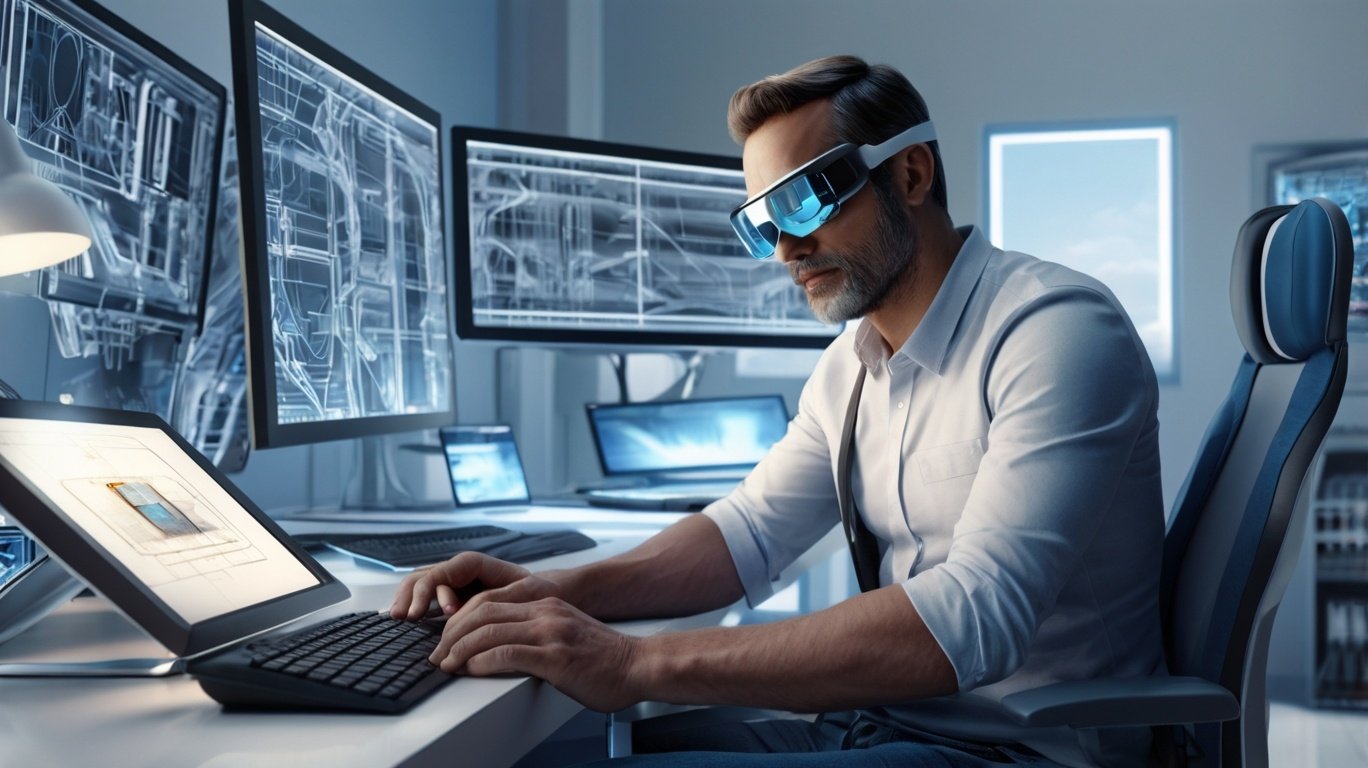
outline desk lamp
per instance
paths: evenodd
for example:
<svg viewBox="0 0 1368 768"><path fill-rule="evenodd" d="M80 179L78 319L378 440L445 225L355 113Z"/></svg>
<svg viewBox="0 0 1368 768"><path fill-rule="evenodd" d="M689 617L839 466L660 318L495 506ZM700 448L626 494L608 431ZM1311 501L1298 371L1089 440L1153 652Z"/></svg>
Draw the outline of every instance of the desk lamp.
<svg viewBox="0 0 1368 768"><path fill-rule="evenodd" d="M22 273L56 264L79 254L90 247L92 237L88 221L76 204L56 184L33 174L30 161L23 151L15 129L6 121L0 119L0 276ZM0 379L0 398L19 399L18 393Z"/></svg>

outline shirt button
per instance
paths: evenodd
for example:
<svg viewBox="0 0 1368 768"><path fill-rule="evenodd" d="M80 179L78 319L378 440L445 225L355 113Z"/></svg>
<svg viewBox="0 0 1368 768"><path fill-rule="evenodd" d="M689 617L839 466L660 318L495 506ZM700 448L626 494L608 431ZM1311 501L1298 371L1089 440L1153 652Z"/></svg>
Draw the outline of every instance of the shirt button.
<svg viewBox="0 0 1368 768"><path fill-rule="evenodd" d="M903 409L905 404L903 401L899 401L897 404L898 409Z"/></svg>

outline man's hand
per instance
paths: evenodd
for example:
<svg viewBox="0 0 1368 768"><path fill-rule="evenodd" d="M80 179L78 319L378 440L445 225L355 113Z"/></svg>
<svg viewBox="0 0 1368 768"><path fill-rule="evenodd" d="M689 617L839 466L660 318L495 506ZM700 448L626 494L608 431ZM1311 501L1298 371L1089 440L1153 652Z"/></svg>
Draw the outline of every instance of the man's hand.
<svg viewBox="0 0 1368 768"><path fill-rule="evenodd" d="M503 589L481 593L447 621L440 644L429 659L447 672L483 676L510 673L528 674L544 680L589 708L603 712L617 711L637 702L641 697L632 681L638 646L637 639L618 633L557 597L546 597L528 602L498 600L492 596Z"/></svg>
<svg viewBox="0 0 1368 768"><path fill-rule="evenodd" d="M449 616L466 605L493 598L503 602L524 602L561 594L558 585L541 577L531 575L527 569L480 553L464 552L444 562L427 569L411 573L401 583L389 612L392 618L416 621L427 615L431 603L435 598L443 614Z"/></svg>
<svg viewBox="0 0 1368 768"><path fill-rule="evenodd" d="M401 584L389 613L393 618L415 620L425 616L434 597L448 618L440 644L429 659L447 672L483 676L507 673L526 674L541 678L587 706L600 711L614 711L633 704L640 698L628 683L637 640L614 631L562 600L560 584L520 567L482 554L468 552L428 569L410 574Z"/></svg>

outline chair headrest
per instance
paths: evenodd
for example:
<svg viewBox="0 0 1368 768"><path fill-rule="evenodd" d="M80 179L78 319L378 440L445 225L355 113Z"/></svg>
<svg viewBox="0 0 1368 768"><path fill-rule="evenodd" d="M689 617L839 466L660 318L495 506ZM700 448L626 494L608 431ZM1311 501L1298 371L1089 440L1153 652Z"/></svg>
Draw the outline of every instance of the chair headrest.
<svg viewBox="0 0 1368 768"><path fill-rule="evenodd" d="M1236 328L1247 351L1257 363L1271 364L1303 361L1317 350L1345 339L1353 254L1352 239L1347 219L1337 204L1323 198L1312 198L1295 205L1272 206L1256 213L1247 220L1239 232L1234 254L1231 281L1231 304Z"/></svg>

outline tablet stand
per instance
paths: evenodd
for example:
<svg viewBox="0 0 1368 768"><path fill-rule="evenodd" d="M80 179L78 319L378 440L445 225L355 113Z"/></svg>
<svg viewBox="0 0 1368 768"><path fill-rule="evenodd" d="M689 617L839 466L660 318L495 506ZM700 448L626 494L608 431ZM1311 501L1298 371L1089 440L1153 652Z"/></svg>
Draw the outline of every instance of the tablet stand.
<svg viewBox="0 0 1368 768"><path fill-rule="evenodd" d="M66 568L43 552L24 570L0 587L0 644L7 642L73 598L84 588L84 584L72 576ZM28 661L0 662L0 677L159 677L183 672L185 662L182 658L134 658L49 662Z"/></svg>
<svg viewBox="0 0 1368 768"><path fill-rule="evenodd" d="M0 645L4 644L73 598L84 588L84 584L69 573L66 568L42 551L35 540L36 557L29 565L0 586ZM71 662L0 662L0 677L158 677L183 672L185 660L177 658L148 658L144 659L117 659Z"/></svg>
<svg viewBox="0 0 1368 768"><path fill-rule="evenodd" d="M80 592L84 586L44 552L38 552L31 563L0 586L0 645L17 635Z"/></svg>

